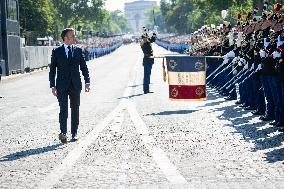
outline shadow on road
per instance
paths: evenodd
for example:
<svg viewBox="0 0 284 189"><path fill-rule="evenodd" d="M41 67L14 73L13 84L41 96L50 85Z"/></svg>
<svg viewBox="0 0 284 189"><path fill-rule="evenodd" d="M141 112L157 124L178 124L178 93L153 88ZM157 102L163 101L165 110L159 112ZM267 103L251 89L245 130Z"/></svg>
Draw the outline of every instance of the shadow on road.
<svg viewBox="0 0 284 189"><path fill-rule="evenodd" d="M139 84L137 85L127 86L133 88L141 86L143 86L143 84Z"/></svg>
<svg viewBox="0 0 284 189"><path fill-rule="evenodd" d="M254 119L259 116L252 115L254 114L249 115L247 111L237 105L232 105L224 107L215 107L226 100L221 100L222 98L221 96L215 93L211 93L208 97L209 100L216 100L220 99L220 101L214 102L210 102L202 106L211 106L210 111L219 111L223 113L217 119L223 120L227 120L231 122L231 124L227 124L223 126L233 127L235 129L235 133L240 133L246 141L252 141L256 146L250 151L255 152L262 150L270 149L271 151L266 153L266 158L265 156L267 162L272 163L284 160L284 148L278 149L281 147L284 140L284 133L277 132L277 128L272 126L267 127L268 122L258 121L260 122L248 122L252 119Z"/></svg>
<svg viewBox="0 0 284 189"><path fill-rule="evenodd" d="M142 93L140 94L136 94L125 97L116 98L119 99L127 99L134 98L135 97L145 95Z"/></svg>
<svg viewBox="0 0 284 189"><path fill-rule="evenodd" d="M25 158L26 157L43 153L49 152L55 150L59 147L65 144L61 144L56 144L49 146L26 150L17 152L4 156L0 158L0 162L11 161L17 160L21 158Z"/></svg>
<svg viewBox="0 0 284 189"><path fill-rule="evenodd" d="M198 110L177 110L175 111L164 111L156 113L146 114L146 116L150 116L161 115L166 115L181 114L189 114L194 112Z"/></svg>

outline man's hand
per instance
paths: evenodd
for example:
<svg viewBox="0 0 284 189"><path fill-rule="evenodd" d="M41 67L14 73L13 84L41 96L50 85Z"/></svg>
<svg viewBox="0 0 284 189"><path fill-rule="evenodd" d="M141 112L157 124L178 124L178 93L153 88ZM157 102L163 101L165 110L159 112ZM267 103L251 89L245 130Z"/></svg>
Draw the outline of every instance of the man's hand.
<svg viewBox="0 0 284 189"><path fill-rule="evenodd" d="M90 90L90 84L85 84L85 92L89 92Z"/></svg>
<svg viewBox="0 0 284 189"><path fill-rule="evenodd" d="M57 89L54 87L52 87L52 94L57 97Z"/></svg>

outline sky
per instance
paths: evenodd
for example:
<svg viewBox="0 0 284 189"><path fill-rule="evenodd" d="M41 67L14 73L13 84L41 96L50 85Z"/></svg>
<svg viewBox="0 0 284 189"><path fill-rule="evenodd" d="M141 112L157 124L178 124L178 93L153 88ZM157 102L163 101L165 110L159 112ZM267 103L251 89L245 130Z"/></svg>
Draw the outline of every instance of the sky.
<svg viewBox="0 0 284 189"><path fill-rule="evenodd" d="M106 0L105 7L106 9L110 11L119 10L124 11L124 3L132 2L136 0ZM159 3L160 0L155 0Z"/></svg>

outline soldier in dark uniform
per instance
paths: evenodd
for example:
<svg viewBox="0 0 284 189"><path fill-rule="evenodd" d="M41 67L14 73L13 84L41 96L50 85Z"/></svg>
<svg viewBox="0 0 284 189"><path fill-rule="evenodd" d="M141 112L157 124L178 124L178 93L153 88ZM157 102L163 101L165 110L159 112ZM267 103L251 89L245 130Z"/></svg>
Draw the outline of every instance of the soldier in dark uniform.
<svg viewBox="0 0 284 189"><path fill-rule="evenodd" d="M144 54L143 63L144 71L143 88L144 94L150 93L149 88L151 71L153 63L154 63L153 52L151 43L155 42L156 38L156 34L154 32L153 35L149 40L147 32L142 35L142 40L143 40L140 45L141 45L141 48Z"/></svg>
<svg viewBox="0 0 284 189"><path fill-rule="evenodd" d="M252 112L255 115L263 115L265 111L265 103L264 92L262 88L260 79L261 77L261 72L259 68L260 68L261 60L262 60L260 56L259 51L263 48L264 44L264 42L262 36L262 31L258 31L256 36L257 36L253 58L254 60L254 73L255 71L254 80L253 82L255 84L251 86L254 92L253 98L255 99L256 109L256 110Z"/></svg>
<svg viewBox="0 0 284 189"><path fill-rule="evenodd" d="M275 67L276 61L273 59L272 54L275 51L276 47L275 37L271 35L273 34L272 31L269 37L265 39L264 43L264 47L265 57L262 58L262 68L261 72L262 76L261 80L263 88L266 101L266 109L265 116L260 117L261 120L266 121L271 121L275 119L276 118L275 114L279 115L278 114L279 99L277 94L275 93L274 86L275 82L274 82L277 75L277 73Z"/></svg>
<svg viewBox="0 0 284 189"><path fill-rule="evenodd" d="M284 132L284 43L278 47L279 51L281 54L281 56L277 64L276 68L278 72L278 76L280 80L280 98L280 119L278 125L275 126L280 127L280 132Z"/></svg>

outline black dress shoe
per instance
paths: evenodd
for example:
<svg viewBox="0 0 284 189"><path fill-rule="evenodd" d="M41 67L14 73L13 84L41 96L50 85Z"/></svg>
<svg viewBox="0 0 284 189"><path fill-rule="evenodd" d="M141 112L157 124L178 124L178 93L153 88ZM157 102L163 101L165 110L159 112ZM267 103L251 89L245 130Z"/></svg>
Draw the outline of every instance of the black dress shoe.
<svg viewBox="0 0 284 189"><path fill-rule="evenodd" d="M59 139L62 143L66 144L64 143L67 143L67 138L66 134L60 133L59 135Z"/></svg>
<svg viewBox="0 0 284 189"><path fill-rule="evenodd" d="M155 92L149 91L144 91L144 94L150 93L154 93Z"/></svg>
<svg viewBox="0 0 284 189"><path fill-rule="evenodd" d="M276 127L277 123L276 121L272 121L274 122L270 122L269 125L275 125Z"/></svg>
<svg viewBox="0 0 284 189"><path fill-rule="evenodd" d="M259 119L263 121L272 121L273 119L265 116L261 116Z"/></svg>
<svg viewBox="0 0 284 189"><path fill-rule="evenodd" d="M253 111L252 114L255 115L264 115L264 112L258 111Z"/></svg>
<svg viewBox="0 0 284 189"><path fill-rule="evenodd" d="M79 139L77 135L76 133L76 135L72 135L71 141L74 142L78 140Z"/></svg>
<svg viewBox="0 0 284 189"><path fill-rule="evenodd" d="M232 100L236 100L237 98L238 97L227 96L229 97L226 98L224 99L229 101Z"/></svg>

